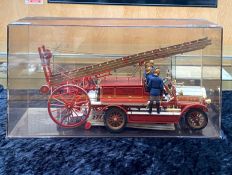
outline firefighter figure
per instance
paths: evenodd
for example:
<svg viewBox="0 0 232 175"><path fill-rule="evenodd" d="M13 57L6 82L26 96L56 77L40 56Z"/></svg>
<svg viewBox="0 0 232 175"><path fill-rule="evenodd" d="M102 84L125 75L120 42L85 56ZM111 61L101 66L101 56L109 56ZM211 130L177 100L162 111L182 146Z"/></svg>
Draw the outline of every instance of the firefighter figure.
<svg viewBox="0 0 232 175"><path fill-rule="evenodd" d="M147 111L151 114L152 113L152 109L154 102L155 102L158 115L160 112L160 100L163 93L164 86L163 84L163 80L159 77L160 71L159 67L154 70L154 74L150 79L148 83L148 86L150 94L150 100L148 105L149 109L149 111Z"/></svg>
<svg viewBox="0 0 232 175"><path fill-rule="evenodd" d="M144 83L146 92L149 92L148 84L150 80L154 75L152 71L152 69L150 66L145 68L144 79Z"/></svg>
<svg viewBox="0 0 232 175"><path fill-rule="evenodd" d="M144 79L145 91L148 92L149 92L148 83L153 76L154 76L153 71L154 73L154 60L150 60L149 62L145 63Z"/></svg>

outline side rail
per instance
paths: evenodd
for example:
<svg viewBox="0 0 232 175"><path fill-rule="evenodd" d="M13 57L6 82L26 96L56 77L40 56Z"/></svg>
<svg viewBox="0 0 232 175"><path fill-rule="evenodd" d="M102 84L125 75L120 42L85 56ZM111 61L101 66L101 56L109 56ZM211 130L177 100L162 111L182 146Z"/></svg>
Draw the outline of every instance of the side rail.
<svg viewBox="0 0 232 175"><path fill-rule="evenodd" d="M40 89L41 93L47 93L49 91L50 87L50 82L52 74L51 68L51 64L50 64L52 56L52 54L50 50L49 49L45 49L45 46L43 46L38 48L39 56L40 54L41 63L44 73L47 85L42 86Z"/></svg>

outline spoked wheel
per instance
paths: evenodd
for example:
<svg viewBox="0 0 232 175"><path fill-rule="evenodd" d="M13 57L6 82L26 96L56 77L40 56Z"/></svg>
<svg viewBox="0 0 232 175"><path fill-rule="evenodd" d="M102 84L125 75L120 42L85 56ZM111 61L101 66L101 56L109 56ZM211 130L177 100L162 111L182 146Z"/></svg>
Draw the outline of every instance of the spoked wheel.
<svg viewBox="0 0 232 175"><path fill-rule="evenodd" d="M206 127L206 126L208 122L208 120L207 116L205 112L199 109L193 109L189 111L188 111L186 115L185 121L187 125L188 125L190 129L195 130L200 130Z"/></svg>
<svg viewBox="0 0 232 175"><path fill-rule="evenodd" d="M125 112L118 108L111 108L107 110L104 116L104 123L107 129L111 132L117 133L122 131L125 127L127 122L127 117Z"/></svg>
<svg viewBox="0 0 232 175"><path fill-rule="evenodd" d="M48 100L48 112L51 118L54 122L62 127L69 128L77 127L81 125L85 122L89 115L91 108L91 104L88 95L85 90L77 86L73 85L63 85L53 91Z"/></svg>

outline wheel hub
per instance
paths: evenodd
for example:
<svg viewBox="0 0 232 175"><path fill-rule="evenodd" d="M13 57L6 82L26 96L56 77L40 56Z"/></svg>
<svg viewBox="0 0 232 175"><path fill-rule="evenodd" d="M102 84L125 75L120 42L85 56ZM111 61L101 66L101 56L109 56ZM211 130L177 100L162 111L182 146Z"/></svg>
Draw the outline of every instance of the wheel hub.
<svg viewBox="0 0 232 175"><path fill-rule="evenodd" d="M200 119L200 118L199 114L196 114L192 116L192 122L195 123L199 123Z"/></svg>
<svg viewBox="0 0 232 175"><path fill-rule="evenodd" d="M116 122L118 121L119 116L117 115L113 115L115 116L112 116L113 121Z"/></svg>
<svg viewBox="0 0 232 175"><path fill-rule="evenodd" d="M68 104L65 106L69 109L73 108L73 105L72 104Z"/></svg>

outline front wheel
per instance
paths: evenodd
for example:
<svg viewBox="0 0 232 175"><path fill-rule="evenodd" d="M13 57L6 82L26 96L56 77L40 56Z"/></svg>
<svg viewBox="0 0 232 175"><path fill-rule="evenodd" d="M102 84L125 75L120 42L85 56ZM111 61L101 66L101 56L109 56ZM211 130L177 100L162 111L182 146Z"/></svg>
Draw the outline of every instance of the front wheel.
<svg viewBox="0 0 232 175"><path fill-rule="evenodd" d="M85 123L90 113L91 107L90 100L86 91L83 89L75 85L64 85L57 88L57 89L53 91L48 100L48 112L52 120L57 124L62 127L67 128L72 128L77 127Z"/></svg>
<svg viewBox="0 0 232 175"><path fill-rule="evenodd" d="M208 118L205 112L200 109L192 109L188 111L185 117L185 121L188 127L193 130L200 130L206 127L208 123Z"/></svg>
<svg viewBox="0 0 232 175"><path fill-rule="evenodd" d="M112 108L108 109L105 113L104 118L104 123L106 127L110 132L117 133L121 132L125 128L127 121L127 117L126 113L122 110L118 108Z"/></svg>

